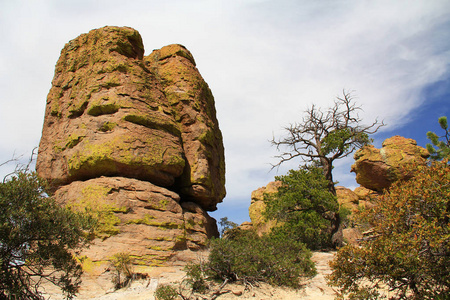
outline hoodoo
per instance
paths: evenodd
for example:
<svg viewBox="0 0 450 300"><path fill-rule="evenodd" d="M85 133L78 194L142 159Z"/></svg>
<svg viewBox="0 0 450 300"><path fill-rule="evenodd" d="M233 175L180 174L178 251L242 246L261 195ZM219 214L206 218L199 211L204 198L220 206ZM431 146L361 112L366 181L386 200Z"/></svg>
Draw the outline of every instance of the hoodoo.
<svg viewBox="0 0 450 300"><path fill-rule="evenodd" d="M141 264L158 264L171 258L180 250L196 250L204 247L208 238L218 235L215 220L207 215L207 211L214 211L225 195L225 164L222 137L217 120L213 95L197 69L192 54L182 45L169 45L144 56L144 48L140 34L132 28L108 26L83 34L66 44L56 65L52 87L48 95L45 116L36 169L39 175L47 180L56 200L75 209L91 211L98 218L100 223L94 245L85 253L89 260L100 264L119 252L128 252Z"/></svg>

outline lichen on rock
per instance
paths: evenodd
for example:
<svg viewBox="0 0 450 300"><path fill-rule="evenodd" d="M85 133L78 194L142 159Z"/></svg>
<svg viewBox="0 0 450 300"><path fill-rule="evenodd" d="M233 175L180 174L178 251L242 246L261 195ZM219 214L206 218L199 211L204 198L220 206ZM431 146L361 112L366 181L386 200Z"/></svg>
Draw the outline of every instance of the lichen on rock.
<svg viewBox="0 0 450 300"><path fill-rule="evenodd" d="M54 189L77 180L85 180L102 176L122 176L149 181L175 190L188 201L196 202L207 210L215 210L225 195L225 168L223 142L216 115L213 94L195 66L195 61L191 53L182 45L170 45L154 51L145 58L141 36L136 30L126 27L103 27L82 35L66 44L57 63L51 89L48 95L46 113L37 164L37 172L49 181Z"/></svg>
<svg viewBox="0 0 450 300"><path fill-rule="evenodd" d="M36 168L38 174L49 182L50 191L58 202L75 210L88 211L98 219L100 225L96 233L97 238L91 248L86 251L86 264L96 269L117 252L130 252L138 265L161 264L175 256L176 251L201 249L205 247L209 238L218 235L216 221L205 211L214 211L225 195L225 163L222 136L217 120L213 95L197 69L192 54L182 45L168 45L144 58L144 48L140 34L132 28L107 26L79 36L65 45L55 68L55 73L48 97Z"/></svg>
<svg viewBox="0 0 450 300"><path fill-rule="evenodd" d="M424 148L417 145L416 141L399 136L395 136L385 140L382 144L382 149L377 149L372 145L366 146L357 151L354 156L355 162L352 166L351 171L356 173L356 181L363 187L380 192L389 187L394 182L407 176L403 171L404 167L411 163L426 164L426 159L429 155L428 151Z"/></svg>

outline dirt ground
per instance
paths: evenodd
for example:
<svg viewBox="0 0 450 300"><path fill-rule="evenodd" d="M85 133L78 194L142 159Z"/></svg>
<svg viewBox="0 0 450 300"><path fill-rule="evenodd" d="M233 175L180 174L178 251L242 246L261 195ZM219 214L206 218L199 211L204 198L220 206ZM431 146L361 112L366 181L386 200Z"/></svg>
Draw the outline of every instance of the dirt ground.
<svg viewBox="0 0 450 300"><path fill-rule="evenodd" d="M228 284L221 290L227 293L223 293L215 299L250 299L261 300L278 299L291 300L295 299L326 300L334 300L336 295L332 288L326 285L325 275L331 272L328 263L334 256L334 252L314 252L312 259L316 262L316 266L318 274L313 278L307 281L302 289L297 290L277 287L273 287L263 283L245 290L243 286L234 284ZM83 279L83 283L79 294L76 299L120 300L129 300L133 299L140 300L151 300L155 299L153 294L159 284L174 283L181 282L185 276L182 265L173 267L155 267L148 272L149 278L142 280L133 281L131 285L127 288L114 291L110 277L106 276L91 278L87 276ZM63 299L58 290L51 287L46 287L46 291L45 298L55 300Z"/></svg>

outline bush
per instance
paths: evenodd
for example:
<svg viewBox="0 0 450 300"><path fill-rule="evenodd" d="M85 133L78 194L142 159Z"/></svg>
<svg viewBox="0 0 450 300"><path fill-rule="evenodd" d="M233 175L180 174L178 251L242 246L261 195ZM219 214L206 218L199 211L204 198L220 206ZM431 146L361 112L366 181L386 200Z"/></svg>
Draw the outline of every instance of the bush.
<svg viewBox="0 0 450 300"><path fill-rule="evenodd" d="M339 207L336 196L331 193L328 189L328 182L323 173L323 169L319 167L309 166L296 170L290 170L288 175L276 177L282 184L277 193L265 195L264 200L266 207L265 215L269 219L273 219L277 220L279 225L272 230L277 234L282 235L291 240L295 240L304 243L308 248L313 250L330 248L341 242L333 240L333 234L337 232L339 228Z"/></svg>
<svg viewBox="0 0 450 300"><path fill-rule="evenodd" d="M130 283L133 278L133 260L128 253L121 252L116 254L111 258L110 263L113 268L115 272L112 280L115 285L116 290L126 286Z"/></svg>
<svg viewBox="0 0 450 300"><path fill-rule="evenodd" d="M185 282L190 286L193 292L204 293L208 290L207 283L206 284L207 275L205 269L205 265L203 264L188 264L185 268L186 274L186 278Z"/></svg>
<svg viewBox="0 0 450 300"><path fill-rule="evenodd" d="M288 240L285 236L271 234L263 237L258 237L255 232L238 230L232 234L232 238L226 239L216 239L211 241L209 260L207 266L212 277L221 280L252 282L262 281L273 285L286 286L295 288L299 288L299 280L301 276L308 277L315 275L314 263L310 260L311 256L310 251L305 248L304 244L297 241Z"/></svg>
<svg viewBox="0 0 450 300"><path fill-rule="evenodd" d="M385 285L396 294L390 299L447 299L450 292L450 167L444 161L434 163L429 166L414 166L414 177L406 181L397 181L377 202L375 207L361 213L360 218L372 226L371 234L365 238L360 247L348 245L340 249L331 265L333 271L329 278L331 284L339 287L342 293L358 299L372 299L376 297L375 293L380 284Z"/></svg>
<svg viewBox="0 0 450 300"><path fill-rule="evenodd" d="M78 290L81 280L82 269L75 258L90 241L95 225L94 220L80 213L75 213L59 205L44 193L44 183L36 174L25 169L0 183L0 299L43 299L38 289L43 281L52 283L59 287L68 298L72 298Z"/></svg>
<svg viewBox="0 0 450 300"><path fill-rule="evenodd" d="M159 285L156 290L154 295L157 300L173 300L177 298L178 294L176 288L170 285Z"/></svg>

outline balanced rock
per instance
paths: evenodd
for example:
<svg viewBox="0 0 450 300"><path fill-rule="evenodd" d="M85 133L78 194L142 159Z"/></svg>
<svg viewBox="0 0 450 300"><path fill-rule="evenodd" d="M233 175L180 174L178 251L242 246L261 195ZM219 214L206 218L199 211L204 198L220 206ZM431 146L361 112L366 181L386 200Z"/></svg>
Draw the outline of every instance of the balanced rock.
<svg viewBox="0 0 450 300"><path fill-rule="evenodd" d="M409 175L402 169L411 163L426 164L426 159L429 155L428 151L424 148L417 145L416 141L399 136L395 136L385 140L382 145L382 149L377 149L372 145L366 146L357 151L354 156L355 162L352 166L351 171L356 173L356 181L362 186L368 189L378 191L388 188L394 181L405 178Z"/></svg>
<svg viewBox="0 0 450 300"><path fill-rule="evenodd" d="M182 45L166 46L145 57L142 39L136 30L126 27L105 27L83 34L66 44L57 63L51 89L48 96L44 123L36 167L38 174L47 180L56 201L75 210L87 211L99 221L93 245L82 254L85 270L97 265L103 273L112 255L123 252L129 253L140 266L154 265L183 258L183 254L205 248L208 239L218 235L216 222L206 211L214 211L225 195L225 164L222 137L218 124L212 93L196 68L192 54Z"/></svg>
<svg viewBox="0 0 450 300"><path fill-rule="evenodd" d="M51 90L48 96L44 123L36 169L40 176L48 180L54 189L74 181L91 179L103 176L122 176L147 181L174 191L185 201L197 202L204 210L215 210L225 195L225 170L222 137L216 117L212 93L196 68L192 55L182 45L171 45L155 51L149 57L144 57L144 49L141 37L136 30L125 27L104 27L82 35L66 44L57 63Z"/></svg>

